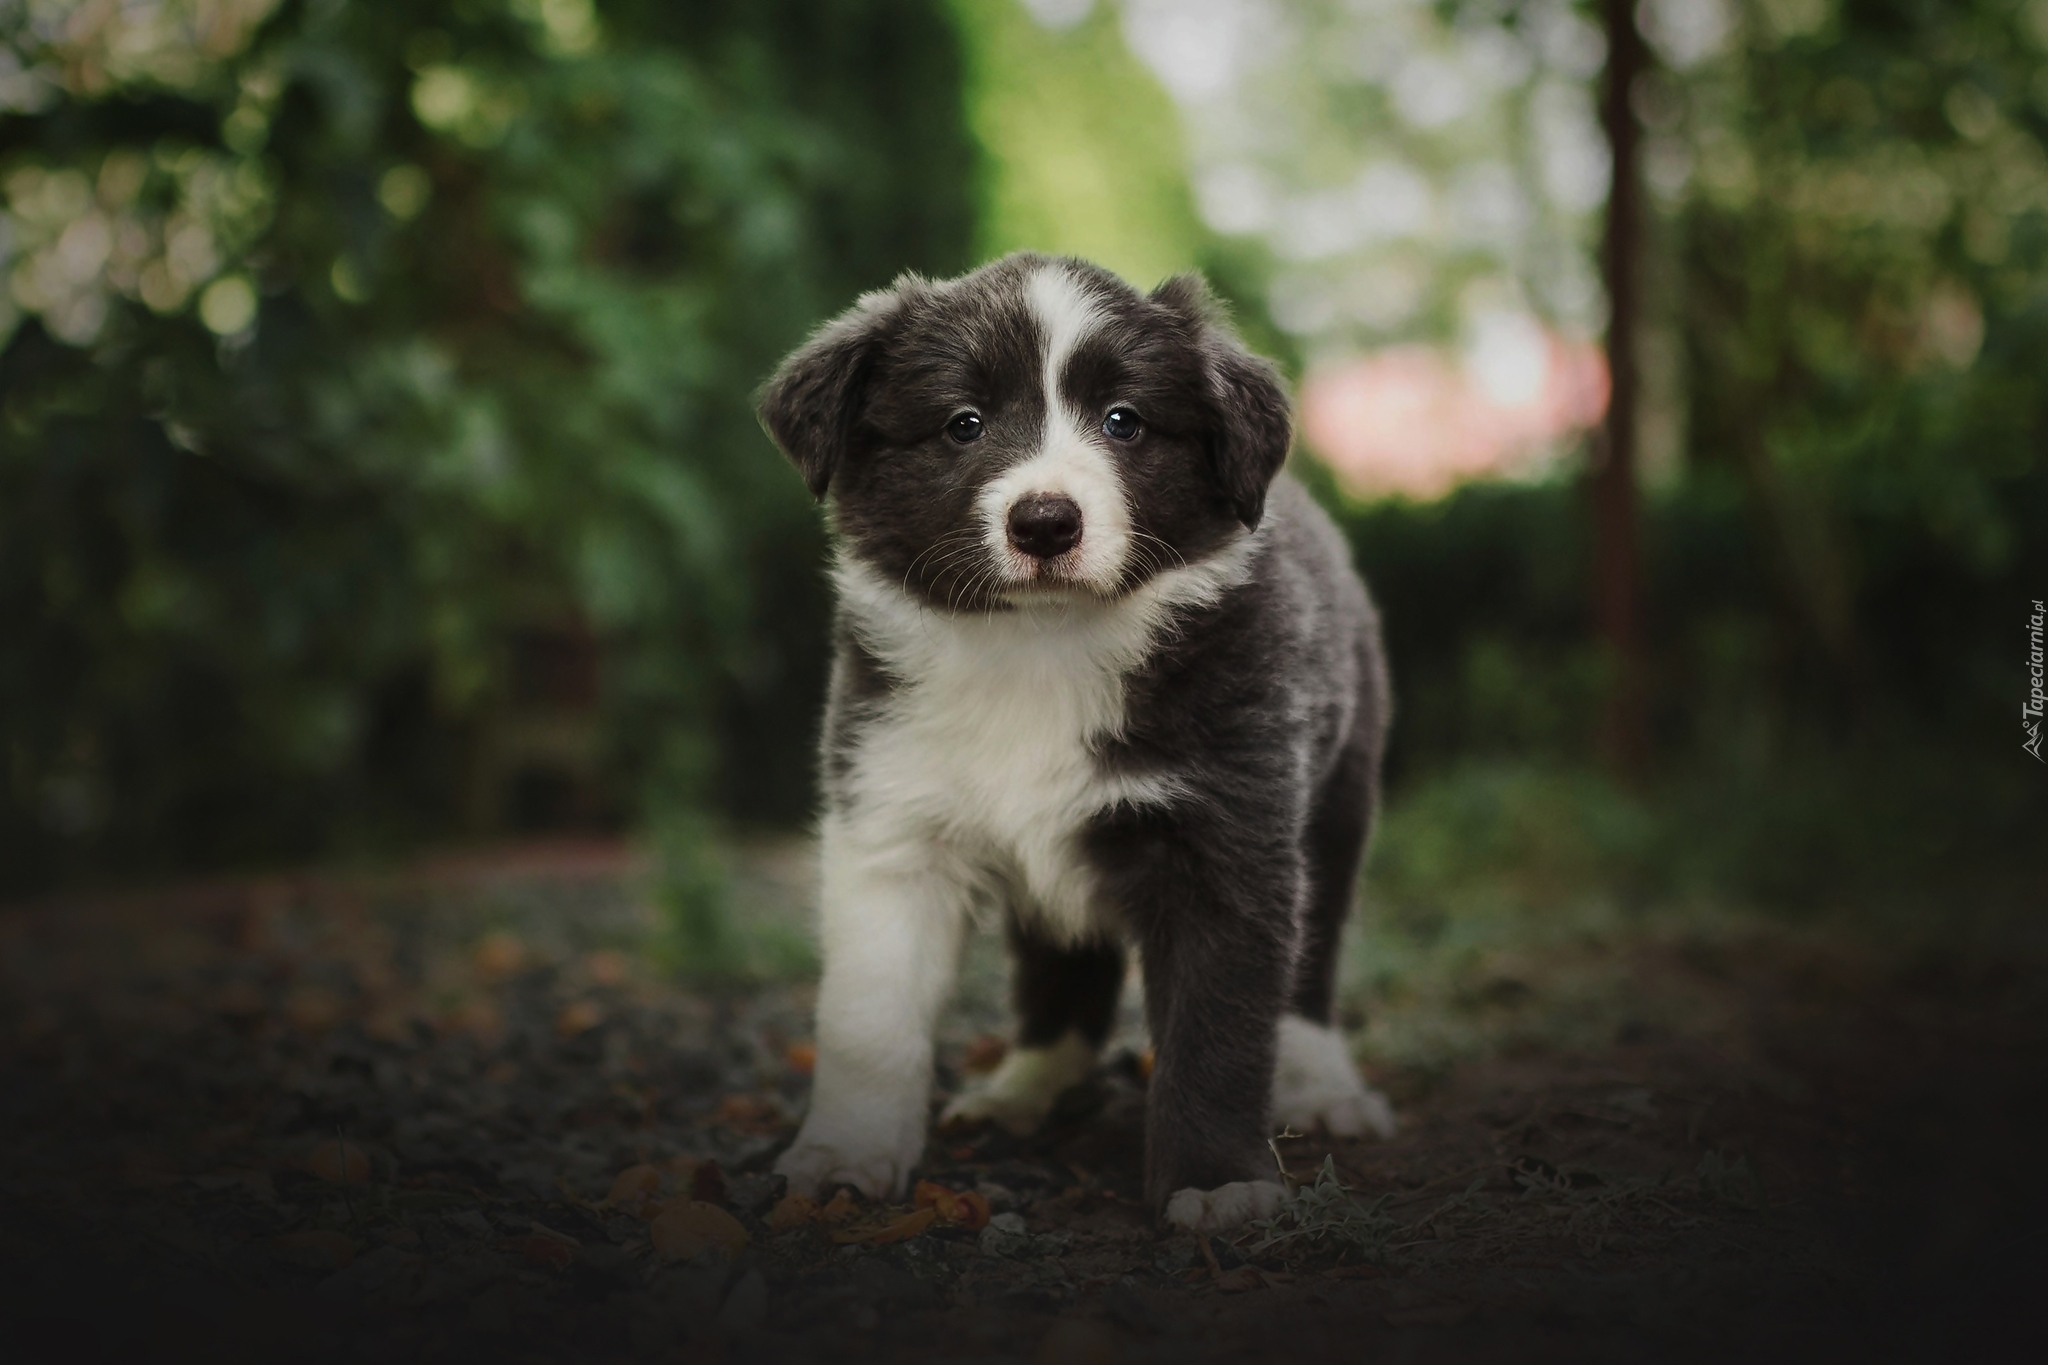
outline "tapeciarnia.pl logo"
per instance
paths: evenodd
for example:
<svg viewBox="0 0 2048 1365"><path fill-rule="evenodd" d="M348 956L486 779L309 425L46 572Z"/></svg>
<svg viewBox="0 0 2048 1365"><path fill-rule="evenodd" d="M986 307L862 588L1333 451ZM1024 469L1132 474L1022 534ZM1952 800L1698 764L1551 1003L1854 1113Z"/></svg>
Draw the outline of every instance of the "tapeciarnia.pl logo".
<svg viewBox="0 0 2048 1365"><path fill-rule="evenodd" d="M2043 736L2042 723L2044 708L2048 708L2048 694L2044 694L2044 620L2048 620L2048 608L2041 599L2032 603L2033 611L2029 626L2030 649L2028 666L2031 682L2029 697L2022 710L2022 721L2028 736L2022 747L2038 761L2047 762L2042 753Z"/></svg>

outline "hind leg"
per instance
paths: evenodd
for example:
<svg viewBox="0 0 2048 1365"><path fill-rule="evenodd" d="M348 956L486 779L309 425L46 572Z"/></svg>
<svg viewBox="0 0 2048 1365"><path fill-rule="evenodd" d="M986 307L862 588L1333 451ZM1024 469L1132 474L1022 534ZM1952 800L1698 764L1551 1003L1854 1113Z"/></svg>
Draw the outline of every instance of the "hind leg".
<svg viewBox="0 0 2048 1365"><path fill-rule="evenodd" d="M1376 756L1361 742L1349 749L1319 794L1308 835L1311 891L1288 1014L1281 1018L1273 1100L1273 1121L1305 1133L1320 1126L1336 1136L1393 1135L1396 1120L1384 1097L1364 1084L1332 1019L1342 931L1352 906L1354 890L1377 803Z"/></svg>
<svg viewBox="0 0 2048 1365"><path fill-rule="evenodd" d="M1014 960L1014 1002L1019 1021L1017 1042L994 1073L958 1096L942 1115L945 1122L995 1121L1014 1132L1029 1134L1043 1123L1061 1092L1087 1078L1111 1028L1124 973L1124 950L1119 944L1099 942L1064 948L1033 932L1011 916L1007 933Z"/></svg>

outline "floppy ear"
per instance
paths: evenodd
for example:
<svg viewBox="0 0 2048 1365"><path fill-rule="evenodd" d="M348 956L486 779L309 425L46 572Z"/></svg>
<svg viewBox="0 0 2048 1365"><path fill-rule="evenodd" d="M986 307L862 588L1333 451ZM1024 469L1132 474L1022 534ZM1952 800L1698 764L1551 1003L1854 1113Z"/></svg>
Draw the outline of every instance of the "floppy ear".
<svg viewBox="0 0 2048 1365"><path fill-rule="evenodd" d="M1256 529L1262 518L1268 488L1284 463L1292 440L1291 406L1277 370L1271 363L1246 351L1221 316L1221 310L1200 275L1188 274L1171 278L1154 290L1151 299L1185 316L1198 330L1198 347L1202 353L1213 414L1208 439L1211 466L1236 517L1249 530Z"/></svg>
<svg viewBox="0 0 2048 1365"><path fill-rule="evenodd" d="M785 359L761 391L757 414L772 439L799 470L814 498L822 500L851 439L861 411L865 386L882 338L895 316L900 296L893 290L865 295L848 311L822 327L802 346Z"/></svg>
<svg viewBox="0 0 2048 1365"><path fill-rule="evenodd" d="M1233 338L1212 335L1210 347L1210 379L1222 419L1211 439L1211 459L1235 514L1248 531L1256 529L1262 517L1268 488L1284 463L1292 441L1291 407L1277 370L1268 360L1248 354Z"/></svg>

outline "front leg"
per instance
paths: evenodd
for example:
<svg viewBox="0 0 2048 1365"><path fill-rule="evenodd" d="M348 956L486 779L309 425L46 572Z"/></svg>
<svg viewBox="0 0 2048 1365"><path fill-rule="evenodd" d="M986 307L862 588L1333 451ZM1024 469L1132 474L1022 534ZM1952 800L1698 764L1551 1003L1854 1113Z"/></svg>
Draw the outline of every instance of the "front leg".
<svg viewBox="0 0 2048 1365"><path fill-rule="evenodd" d="M824 966L817 1007L817 1057L810 1109L801 1130L775 1167L797 1190L813 1194L832 1184L848 1183L873 1199L899 1195L924 1146L932 1071L933 1029L957 968L966 898L966 886L935 845L913 837L876 838L837 816L828 819L822 843L821 932Z"/></svg>
<svg viewBox="0 0 2048 1365"><path fill-rule="evenodd" d="M1171 1223L1198 1228L1228 1228L1270 1214L1284 1196L1266 1146L1279 1021L1286 1004L1305 877L1298 850L1285 839L1236 839L1161 811L1127 814L1100 832L1094 844L1142 954L1148 1018L1157 1055L1147 1097L1146 1186L1148 1199Z"/></svg>

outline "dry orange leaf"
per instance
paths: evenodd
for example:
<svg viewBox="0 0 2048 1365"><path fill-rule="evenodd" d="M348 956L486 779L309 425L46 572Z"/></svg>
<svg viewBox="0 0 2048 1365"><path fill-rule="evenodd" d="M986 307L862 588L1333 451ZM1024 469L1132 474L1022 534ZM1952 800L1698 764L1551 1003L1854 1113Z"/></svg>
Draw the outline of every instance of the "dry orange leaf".
<svg viewBox="0 0 2048 1365"><path fill-rule="evenodd" d="M798 1074L807 1075L813 1074L816 1063L816 1047L811 1041L800 1041L789 1044L784 1053L785 1063L790 1070Z"/></svg>
<svg viewBox="0 0 2048 1365"><path fill-rule="evenodd" d="M367 1155L360 1146L337 1138L326 1140L314 1148L307 1160L307 1169L318 1178L336 1183L360 1184L368 1182L371 1176L371 1164Z"/></svg>
<svg viewBox="0 0 2048 1365"><path fill-rule="evenodd" d="M503 932L495 932L485 936L479 943L474 953L474 965L478 974L488 979L500 979L516 973L526 960L526 947L517 936Z"/></svg>
<svg viewBox="0 0 2048 1365"><path fill-rule="evenodd" d="M691 1259L708 1247L716 1247L735 1257L748 1243L749 1237L743 1226L731 1214L716 1206L698 1201L679 1201L669 1205L651 1224L649 1234L654 1250L666 1260Z"/></svg>
<svg viewBox="0 0 2048 1365"><path fill-rule="evenodd" d="M1137 1058L1137 1069L1141 1079L1149 1080L1153 1073L1156 1063L1156 1049L1147 1047Z"/></svg>
<svg viewBox="0 0 2048 1365"><path fill-rule="evenodd" d="M603 1021L603 1011L592 1002L579 1000L568 1004L558 1015L555 1026L558 1036L564 1039L573 1038L595 1027Z"/></svg>
<svg viewBox="0 0 2048 1365"><path fill-rule="evenodd" d="M883 1245L911 1238L926 1230L939 1218L938 1209L928 1207L911 1211L880 1224L864 1224L846 1228L832 1234L834 1242L842 1244L862 1243L870 1245Z"/></svg>
<svg viewBox="0 0 2048 1365"><path fill-rule="evenodd" d="M786 1195L777 1203L764 1220L767 1226L778 1231L800 1226L818 1217L820 1210L814 1200L802 1194L792 1193Z"/></svg>
<svg viewBox="0 0 2048 1365"><path fill-rule="evenodd" d="M267 1245L280 1258L309 1269L332 1271L342 1269L352 1262L357 1250L355 1242L344 1234L329 1230L305 1230L270 1238Z"/></svg>
<svg viewBox="0 0 2048 1365"><path fill-rule="evenodd" d="M948 1224L958 1226L970 1231L977 1231L989 1223L990 1209L986 1198L976 1191L958 1192L932 1181L918 1181L913 1193L913 1202L917 1208L934 1208L939 1219Z"/></svg>
<svg viewBox="0 0 2048 1365"><path fill-rule="evenodd" d="M960 1210L950 1218L951 1222L969 1231L978 1231L987 1226L991 1218L991 1209L986 1197L977 1191L966 1191L959 1194Z"/></svg>
<svg viewBox="0 0 2048 1365"><path fill-rule="evenodd" d="M615 1178L604 1202L622 1207L646 1199L659 1192L662 1177L658 1169L649 1164L641 1163L625 1168Z"/></svg>
<svg viewBox="0 0 2048 1365"><path fill-rule="evenodd" d="M852 1219L859 1212L859 1206L854 1196L844 1187L835 1192L832 1198L816 1214L817 1221L828 1224L840 1224Z"/></svg>

